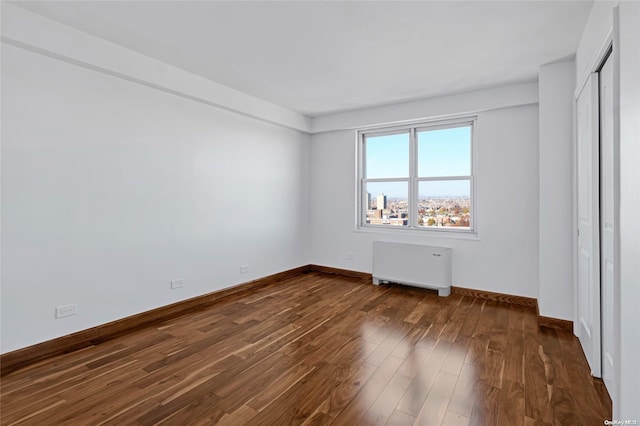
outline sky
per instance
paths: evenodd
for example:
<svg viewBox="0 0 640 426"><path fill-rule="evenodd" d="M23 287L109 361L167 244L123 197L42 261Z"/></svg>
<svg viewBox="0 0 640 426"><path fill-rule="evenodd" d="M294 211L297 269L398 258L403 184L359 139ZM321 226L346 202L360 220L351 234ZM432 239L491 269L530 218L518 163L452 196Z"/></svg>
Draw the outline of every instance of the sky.
<svg viewBox="0 0 640 426"><path fill-rule="evenodd" d="M418 166L418 177L442 177L470 175L471 160L470 149L470 127L459 127L453 128L417 132ZM371 137L366 138L366 178L403 178L409 176L409 132L401 134ZM419 182L419 198L430 196L470 196L470 181L443 180L439 181ZM404 182L368 182L367 191L374 197L381 192L391 197L408 197L408 184Z"/></svg>

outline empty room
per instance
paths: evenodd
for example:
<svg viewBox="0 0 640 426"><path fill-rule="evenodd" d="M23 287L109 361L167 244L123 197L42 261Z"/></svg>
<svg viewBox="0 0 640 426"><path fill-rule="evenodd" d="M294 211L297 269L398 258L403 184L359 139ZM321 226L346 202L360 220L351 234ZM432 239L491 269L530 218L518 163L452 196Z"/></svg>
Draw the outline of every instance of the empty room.
<svg viewBox="0 0 640 426"><path fill-rule="evenodd" d="M640 1L162 1L1 1L1 78L0 425L573 425L640 424Z"/></svg>

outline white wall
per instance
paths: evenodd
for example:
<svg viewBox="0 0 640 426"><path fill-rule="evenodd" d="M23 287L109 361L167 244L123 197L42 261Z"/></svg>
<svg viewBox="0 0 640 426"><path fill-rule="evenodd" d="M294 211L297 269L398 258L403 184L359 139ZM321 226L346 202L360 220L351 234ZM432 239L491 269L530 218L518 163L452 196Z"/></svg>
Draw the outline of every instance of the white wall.
<svg viewBox="0 0 640 426"><path fill-rule="evenodd" d="M285 270L307 264L307 206L309 135L196 102L107 74L2 43L2 286L1 327L3 353L150 309ZM77 316L54 320L54 307L71 303L78 304ZM185 288L169 290L169 279L185 278ZM240 274L240 264L250 266L249 274Z"/></svg>
<svg viewBox="0 0 640 426"><path fill-rule="evenodd" d="M637 365L640 354L640 321L637 316L640 311L640 225L639 221L640 201L640 53L640 2L621 2L619 8L619 25L618 30L619 52L619 76L620 124L619 140L620 146L620 300L620 400L614 404L614 417L621 419L635 419L640 421L640 400L638 389L640 382L640 370Z"/></svg>
<svg viewBox="0 0 640 426"><path fill-rule="evenodd" d="M311 119L304 115L244 93L123 47L38 15L3 1L0 5L2 12L2 36L5 43L29 48L50 56L64 59L72 63L112 75L127 79L200 102L236 112L240 114L305 132L310 130Z"/></svg>
<svg viewBox="0 0 640 426"><path fill-rule="evenodd" d="M370 272L372 267L372 242L379 240L451 247L453 251L453 285L532 297L538 297L538 109L536 104L478 112L477 130L478 168L476 176L478 184L478 240L429 237L423 233L405 233L361 232L355 231L356 176L354 171L356 158L355 132L351 129L312 135L310 168L311 190L311 240L310 257L311 263L360 271ZM347 260L347 253L355 253L355 261ZM466 107L461 101L460 110Z"/></svg>
<svg viewBox="0 0 640 426"><path fill-rule="evenodd" d="M572 259L573 241L572 212L573 186L572 164L573 94L575 86L575 63L573 60L540 66L539 75L539 127L540 131L539 150L539 262L540 277L538 302L541 315L560 319L573 320L573 280Z"/></svg>
<svg viewBox="0 0 640 426"><path fill-rule="evenodd" d="M447 117L452 115L471 114L475 112L538 103L538 82L528 82L478 90L454 95L444 96L396 104L325 115L313 118L311 125L311 133L318 133L348 129L357 129L365 126L399 122L410 120L419 120L427 118Z"/></svg>

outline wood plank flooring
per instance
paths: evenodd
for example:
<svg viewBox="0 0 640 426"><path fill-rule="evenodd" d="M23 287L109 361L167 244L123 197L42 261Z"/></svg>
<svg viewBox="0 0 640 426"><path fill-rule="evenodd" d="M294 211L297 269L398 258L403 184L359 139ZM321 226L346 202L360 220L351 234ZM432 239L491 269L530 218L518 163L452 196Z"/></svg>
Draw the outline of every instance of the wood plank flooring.
<svg viewBox="0 0 640 426"><path fill-rule="evenodd" d="M46 360L5 376L0 384L0 424L5 425L186 425L299 425L600 425L612 415L592 378L576 337L565 331L538 327L536 313L532 308L460 295L441 298L427 290L399 286L374 286L360 279L313 272L267 286L254 292L236 295L207 309L85 349Z"/></svg>

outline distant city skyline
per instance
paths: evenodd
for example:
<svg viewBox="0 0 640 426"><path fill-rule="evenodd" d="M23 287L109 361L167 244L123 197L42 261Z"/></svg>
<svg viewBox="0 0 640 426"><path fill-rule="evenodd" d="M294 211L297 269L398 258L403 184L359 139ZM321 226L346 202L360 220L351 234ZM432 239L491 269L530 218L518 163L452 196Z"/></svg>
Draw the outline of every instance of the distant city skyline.
<svg viewBox="0 0 640 426"><path fill-rule="evenodd" d="M446 196L440 197L430 196L418 200L416 210L411 210L407 198L401 198L396 199L383 194L371 198L371 194L367 194L366 224L372 225L409 226L411 218L415 216L418 227L446 227L469 228L471 223L471 206L469 197L452 197Z"/></svg>

